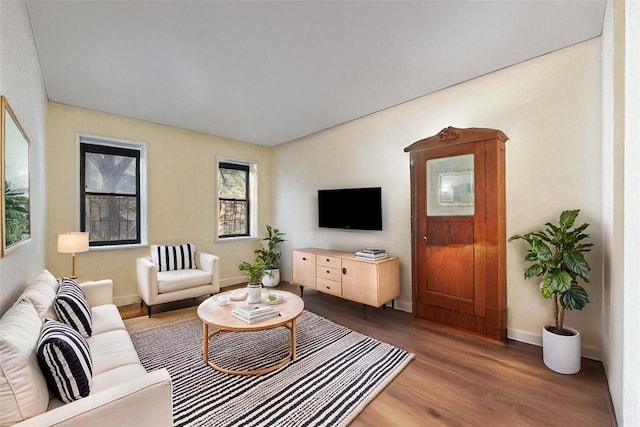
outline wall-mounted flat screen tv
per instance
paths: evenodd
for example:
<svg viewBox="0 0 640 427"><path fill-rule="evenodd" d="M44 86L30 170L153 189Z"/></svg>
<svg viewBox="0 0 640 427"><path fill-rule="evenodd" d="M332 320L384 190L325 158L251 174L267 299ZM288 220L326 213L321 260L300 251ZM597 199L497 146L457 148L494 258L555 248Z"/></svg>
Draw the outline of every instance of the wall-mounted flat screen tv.
<svg viewBox="0 0 640 427"><path fill-rule="evenodd" d="M359 188L337 189L318 190L318 205L319 227L360 230L382 230L382 191L381 187L372 187L368 188Z"/></svg>

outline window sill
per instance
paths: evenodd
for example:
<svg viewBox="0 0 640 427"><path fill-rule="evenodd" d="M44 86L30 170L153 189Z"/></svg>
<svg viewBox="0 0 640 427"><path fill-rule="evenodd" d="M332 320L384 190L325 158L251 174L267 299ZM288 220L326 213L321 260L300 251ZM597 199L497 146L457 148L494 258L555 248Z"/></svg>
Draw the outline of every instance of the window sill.
<svg viewBox="0 0 640 427"><path fill-rule="evenodd" d="M215 241L218 242L238 241L241 240L259 240L259 237L255 236L237 236L235 237L227 237L223 238L217 237Z"/></svg>
<svg viewBox="0 0 640 427"><path fill-rule="evenodd" d="M128 249L145 248L150 246L146 243L142 243L138 244L115 245L95 246L90 246L89 250L92 251L97 250L95 251L112 250Z"/></svg>

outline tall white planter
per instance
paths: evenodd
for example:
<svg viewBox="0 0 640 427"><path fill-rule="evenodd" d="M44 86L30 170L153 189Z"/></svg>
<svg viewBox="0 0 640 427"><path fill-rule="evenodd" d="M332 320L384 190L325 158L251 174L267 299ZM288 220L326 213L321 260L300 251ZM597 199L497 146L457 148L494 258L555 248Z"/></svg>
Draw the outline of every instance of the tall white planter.
<svg viewBox="0 0 640 427"><path fill-rule="evenodd" d="M273 270L268 270L266 271L264 277L263 275L262 282L263 286L268 287L274 287L278 285L280 281L280 270L278 269L271 269Z"/></svg>
<svg viewBox="0 0 640 427"><path fill-rule="evenodd" d="M247 291L248 295L247 299L247 303L253 304L254 303L260 303L261 301L261 296L262 286L259 284L248 284L247 287Z"/></svg>
<svg viewBox="0 0 640 427"><path fill-rule="evenodd" d="M574 374L580 371L581 367L581 339L580 334L577 330L565 326L564 328L575 333L571 336L558 335L550 332L544 326L542 331L543 351L543 359L546 366L556 372L564 374Z"/></svg>

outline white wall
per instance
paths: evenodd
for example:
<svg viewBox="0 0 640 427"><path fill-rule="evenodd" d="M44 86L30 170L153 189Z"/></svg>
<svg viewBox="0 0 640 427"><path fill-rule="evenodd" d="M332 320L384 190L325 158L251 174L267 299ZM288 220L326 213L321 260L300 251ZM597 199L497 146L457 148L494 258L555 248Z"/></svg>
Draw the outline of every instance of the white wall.
<svg viewBox="0 0 640 427"><path fill-rule="evenodd" d="M636 426L640 424L640 368L637 363L640 346L638 338L640 326L640 312L636 309L640 301L640 293L638 289L640 242L640 224L637 219L637 213L640 209L640 170L637 166L640 162L640 83L637 78L640 73L640 3L632 1L608 1L603 29L603 222L603 244L605 248L603 275L604 290L603 301L603 329L602 358L618 423L622 426Z"/></svg>
<svg viewBox="0 0 640 427"><path fill-rule="evenodd" d="M624 74L625 78L624 115L625 119L624 138L624 192L624 211L625 215L624 228L625 233L624 250L624 290L623 321L619 326L623 331L624 352L623 357L623 414L622 423L626 426L640 426L640 367L638 363L640 352L640 309L640 289L639 285L640 271L640 222L637 217L640 210L640 153L640 16L640 1L625 1L625 61Z"/></svg>
<svg viewBox="0 0 640 427"><path fill-rule="evenodd" d="M624 254L624 115L620 109L624 110L624 74L622 73L624 65L624 19L620 3L607 2L603 31L603 58L602 62L603 76L603 104L602 108L603 138L603 197L602 201L603 221L603 245L604 249L603 266L603 314L602 361L607 375L611 397L619 422L622 416L623 329L624 283L623 278Z"/></svg>
<svg viewBox="0 0 640 427"><path fill-rule="evenodd" d="M27 281L37 275L44 267L44 245L46 209L45 168L44 154L47 99L42 80L41 72L26 8L25 1L0 1L0 91L7 99L30 141L30 184L31 206L31 240L0 259L0 313L4 313L19 295Z"/></svg>
<svg viewBox="0 0 640 427"><path fill-rule="evenodd" d="M592 303L583 311L567 313L567 324L581 330L585 355L598 358L601 346L602 245L601 74L601 39L594 39L458 85L328 130L277 147L274 154L275 224L288 235L282 266L284 279L291 279L291 248L313 246L353 251L366 246L382 246L401 260L401 294L396 306L406 310L411 308L410 239L410 201L409 156L402 149L415 141L433 135L448 125L459 127L487 127L500 129L510 137L506 149L507 219L507 234L521 233L542 227L545 222L556 220L561 210L579 208L583 211L578 219L589 223L595 249L587 256L592 267L591 282L586 286ZM317 228L316 191L322 188L372 186L383 186L384 231L380 232L361 232L326 230ZM538 343L542 327L552 319L550 302L539 295L537 282L523 280L525 245L511 242L507 250L508 314L509 335L521 340Z"/></svg>

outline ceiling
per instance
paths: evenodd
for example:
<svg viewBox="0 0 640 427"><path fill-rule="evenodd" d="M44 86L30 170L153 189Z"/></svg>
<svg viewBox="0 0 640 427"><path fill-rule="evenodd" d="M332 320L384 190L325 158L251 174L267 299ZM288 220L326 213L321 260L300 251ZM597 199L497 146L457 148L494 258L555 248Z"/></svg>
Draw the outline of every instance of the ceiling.
<svg viewBox="0 0 640 427"><path fill-rule="evenodd" d="M601 35L606 0L420 1L45 1L26 0L49 100L262 145L273 146L323 130L523 61Z"/></svg>

